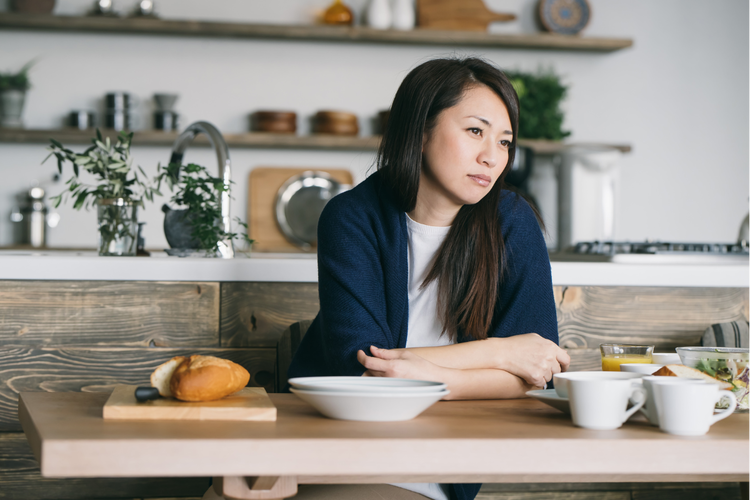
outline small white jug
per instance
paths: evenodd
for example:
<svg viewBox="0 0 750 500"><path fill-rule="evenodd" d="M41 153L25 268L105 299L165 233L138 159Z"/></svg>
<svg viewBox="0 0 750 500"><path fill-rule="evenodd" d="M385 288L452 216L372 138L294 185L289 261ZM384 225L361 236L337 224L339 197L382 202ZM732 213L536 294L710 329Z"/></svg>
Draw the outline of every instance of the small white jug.
<svg viewBox="0 0 750 500"><path fill-rule="evenodd" d="M368 26L377 29L390 29L392 24L392 14L388 0L370 0L366 13L366 18Z"/></svg>
<svg viewBox="0 0 750 500"><path fill-rule="evenodd" d="M415 11L413 3L413 0L394 0L393 15L393 28L397 30L412 30L415 26Z"/></svg>

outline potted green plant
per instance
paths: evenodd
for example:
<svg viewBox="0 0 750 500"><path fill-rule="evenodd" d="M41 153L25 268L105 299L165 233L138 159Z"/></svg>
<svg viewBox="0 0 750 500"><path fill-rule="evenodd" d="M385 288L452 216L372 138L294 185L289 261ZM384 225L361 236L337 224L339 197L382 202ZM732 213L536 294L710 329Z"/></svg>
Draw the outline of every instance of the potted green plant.
<svg viewBox="0 0 750 500"><path fill-rule="evenodd" d="M536 73L513 71L506 72L519 97L521 111L520 115L518 137L525 139L536 139L561 140L570 135L569 131L562 130L564 115L560 105L567 92L567 87L562 84L559 77L551 70L542 70Z"/></svg>
<svg viewBox="0 0 750 500"><path fill-rule="evenodd" d="M156 179L158 190L162 182L166 182L171 191L175 191L170 201L183 209L173 209L166 204L161 208L165 213L164 231L171 248L168 253L172 255L183 256L199 254L210 257L218 256L218 246L223 242L239 239L243 240L249 250L253 242L247 235L247 225L238 218L234 221L245 229L244 233L229 233L224 230L219 202L224 191L229 189L221 178L212 176L205 167L195 164L182 165L178 163L172 163L166 166L159 166L159 174Z"/></svg>
<svg viewBox="0 0 750 500"><path fill-rule="evenodd" d="M157 189L150 184L145 173L140 166L134 166L130 151L133 133L121 132L113 145L109 137L104 138L97 128L96 138L92 139L92 146L81 153L76 153L64 147L58 141L51 139L50 153L44 161L54 155L57 160L58 171L62 174L63 166L66 162L72 164L73 176L66 182L67 190L57 196L50 198L57 208L64 199L73 199L73 209L89 208L93 205L97 206L99 237L99 255L112 256L136 256L137 232L137 209L145 199L153 202L153 194L160 194ZM94 185L86 184L80 176L84 171L99 181Z"/></svg>
<svg viewBox="0 0 750 500"><path fill-rule="evenodd" d="M23 127L22 116L26 93L31 87L28 72L35 61L31 61L25 65L16 73L8 72L4 73L0 73L0 127L11 128L19 128Z"/></svg>

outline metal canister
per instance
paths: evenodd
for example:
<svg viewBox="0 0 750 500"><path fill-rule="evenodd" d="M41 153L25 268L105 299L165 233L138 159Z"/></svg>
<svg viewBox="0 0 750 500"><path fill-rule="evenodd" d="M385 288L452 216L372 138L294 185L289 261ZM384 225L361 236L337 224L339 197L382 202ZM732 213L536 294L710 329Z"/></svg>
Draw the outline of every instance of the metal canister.
<svg viewBox="0 0 750 500"><path fill-rule="evenodd" d="M15 231L17 243L34 247L46 247L47 231L46 233L48 209L44 202L45 190L40 187L32 187L25 195L24 204L18 208L14 209L11 214L11 219L15 224Z"/></svg>

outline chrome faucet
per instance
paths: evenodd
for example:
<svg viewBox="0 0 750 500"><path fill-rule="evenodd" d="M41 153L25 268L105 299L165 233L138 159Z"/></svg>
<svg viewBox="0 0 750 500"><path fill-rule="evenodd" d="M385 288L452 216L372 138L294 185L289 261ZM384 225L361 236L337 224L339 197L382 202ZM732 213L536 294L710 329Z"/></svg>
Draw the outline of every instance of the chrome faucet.
<svg viewBox="0 0 750 500"><path fill-rule="evenodd" d="M170 159L170 163L182 163L184 153L190 143L198 134L203 133L207 136L209 141L216 151L218 162L218 177L223 179L225 189L222 193L219 202L223 229L226 234L231 233L230 202L231 170L228 147L222 135L214 125L204 121L199 121L188 126L174 142ZM234 258L233 242L229 237L218 243L218 252L222 258Z"/></svg>

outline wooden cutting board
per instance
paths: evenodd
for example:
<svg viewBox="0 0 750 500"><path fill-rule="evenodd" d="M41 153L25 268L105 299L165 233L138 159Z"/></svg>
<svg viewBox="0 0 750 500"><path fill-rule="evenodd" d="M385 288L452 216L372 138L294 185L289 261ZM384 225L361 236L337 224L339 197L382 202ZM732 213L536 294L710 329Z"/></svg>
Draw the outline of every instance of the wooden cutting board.
<svg viewBox="0 0 750 500"><path fill-rule="evenodd" d="M275 213L276 198L278 191L288 179L307 171L320 171L328 173L335 180L344 184L353 184L353 178L350 171L342 169L321 168L313 167L255 167L249 175L247 216L249 237L256 241L253 245L253 251L264 252L303 252L303 250L287 240L278 225ZM316 251L314 246L311 251Z"/></svg>
<svg viewBox="0 0 750 500"><path fill-rule="evenodd" d="M103 408L103 419L108 420L224 420L247 421L275 421L277 412L276 408L271 401L264 388L247 387L231 395L216 401L204 402L185 402L170 398L163 398L139 403L135 398L135 386L118 385L113 392Z"/></svg>
<svg viewBox="0 0 750 500"><path fill-rule="evenodd" d="M419 28L451 30L486 31L490 22L511 21L516 19L515 14L503 13L497 13L490 11L482 0L417 0L418 24Z"/></svg>

